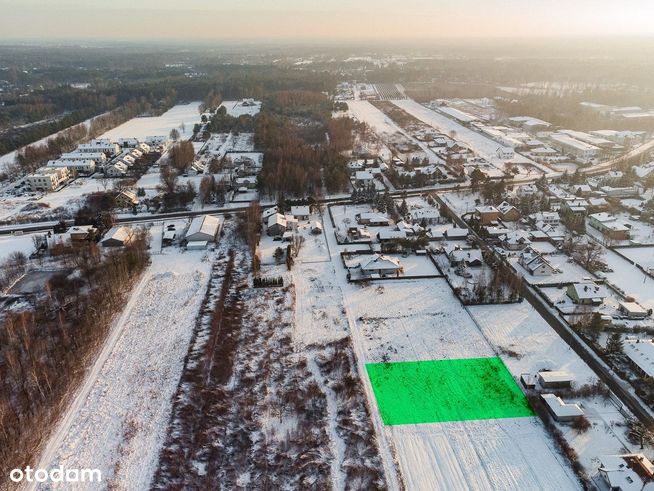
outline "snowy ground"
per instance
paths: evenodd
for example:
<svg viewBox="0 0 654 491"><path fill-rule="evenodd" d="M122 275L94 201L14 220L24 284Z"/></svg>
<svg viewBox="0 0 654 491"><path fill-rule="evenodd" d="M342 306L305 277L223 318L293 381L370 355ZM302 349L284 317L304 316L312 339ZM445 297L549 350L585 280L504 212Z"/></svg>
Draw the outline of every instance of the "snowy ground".
<svg viewBox="0 0 654 491"><path fill-rule="evenodd" d="M19 251L24 252L28 257L34 250L33 237L40 234L26 234L24 235L0 235L0 262L4 261L11 253Z"/></svg>
<svg viewBox="0 0 654 491"><path fill-rule="evenodd" d="M470 313L479 324L485 336L502 351L513 354L502 356L507 368L516 378L525 373L534 374L542 369L563 370L573 374L577 386L596 383L597 379L596 375L586 364L556 333L547 323L526 301L521 304L476 306L469 308ZM596 472L597 464L594 460L598 455L616 454L625 451L640 451L626 440L623 429L618 426L625 423L625 419L612 402L594 399L572 399L565 402L578 402L593 426L586 433L578 434L569 426L560 424L559 428L579 455L581 463L592 476Z"/></svg>
<svg viewBox="0 0 654 491"><path fill-rule="evenodd" d="M259 113L261 109L261 101L254 101L254 105L249 105L247 106L243 105L243 101L225 101L220 105L226 108L228 114L232 116L237 117L243 115L249 115L253 116Z"/></svg>
<svg viewBox="0 0 654 491"><path fill-rule="evenodd" d="M639 247L635 248L621 248L619 251L622 255L634 261L641 266L646 270L652 270L654 273L654 247Z"/></svg>
<svg viewBox="0 0 654 491"><path fill-rule="evenodd" d="M165 250L164 254L153 256L151 265L135 288L122 314L118 319L98 359L45 450L39 467L52 467L60 464L67 468L97 468L101 470L104 482L111 483L119 489L144 489L148 487L156 467L170 412L170 401L178 382L194 323L209 278L210 262L205 252L189 252L182 254L174 250ZM70 486L66 489L89 489Z"/></svg>
<svg viewBox="0 0 654 491"><path fill-rule="evenodd" d="M200 115L198 109L200 102L192 102L185 104L180 104L176 105L166 112L159 116L153 117L137 117L104 133L100 138L109 138L113 140L132 137L142 140L149 136L167 136L174 127L179 130L182 139L186 139L192 137L193 125L200 122ZM183 124L185 127L183 131L179 126Z"/></svg>
<svg viewBox="0 0 654 491"><path fill-rule="evenodd" d="M603 258L609 267L613 272L605 273L607 280L622 290L627 295L634 297L641 306L647 309L654 308L654 279L648 276L642 271L628 261L609 249L606 249Z"/></svg>
<svg viewBox="0 0 654 491"><path fill-rule="evenodd" d="M541 423L534 418L517 418L485 421L472 421L419 425L403 425L391 427L390 432L393 438L402 472L409 490L458 490L549 490L554 491L579 489L578 482L556 449Z"/></svg>

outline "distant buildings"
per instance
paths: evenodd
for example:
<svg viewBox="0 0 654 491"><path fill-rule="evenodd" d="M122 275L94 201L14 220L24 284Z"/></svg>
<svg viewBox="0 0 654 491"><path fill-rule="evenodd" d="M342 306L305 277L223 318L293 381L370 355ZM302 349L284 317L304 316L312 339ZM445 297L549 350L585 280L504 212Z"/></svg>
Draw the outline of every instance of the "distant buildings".
<svg viewBox="0 0 654 491"><path fill-rule="evenodd" d="M580 159L585 160L591 160L599 154L601 148L578 140L566 134L559 133L555 133L549 136L552 144L560 150L565 153L573 154Z"/></svg>

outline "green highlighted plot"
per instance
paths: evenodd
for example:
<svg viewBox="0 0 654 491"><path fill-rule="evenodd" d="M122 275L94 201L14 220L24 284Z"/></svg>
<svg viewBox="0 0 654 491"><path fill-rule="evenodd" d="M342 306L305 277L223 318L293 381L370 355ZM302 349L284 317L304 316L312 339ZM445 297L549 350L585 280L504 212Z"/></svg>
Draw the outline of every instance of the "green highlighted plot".
<svg viewBox="0 0 654 491"><path fill-rule="evenodd" d="M367 369L384 424L392 425L522 417L535 415L525 397L499 357L367 364Z"/></svg>

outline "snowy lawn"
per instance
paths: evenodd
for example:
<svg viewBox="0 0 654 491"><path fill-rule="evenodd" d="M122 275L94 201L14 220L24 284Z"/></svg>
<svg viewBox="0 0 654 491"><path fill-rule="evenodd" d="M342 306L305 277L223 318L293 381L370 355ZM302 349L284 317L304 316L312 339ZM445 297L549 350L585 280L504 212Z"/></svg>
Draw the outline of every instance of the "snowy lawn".
<svg viewBox="0 0 654 491"><path fill-rule="evenodd" d="M99 138L108 138L114 140L121 138L135 138L142 140L149 136L168 136L171 130L175 128L179 131L182 139L187 139L192 136L193 126L200 121L200 115L198 109L200 102L192 102L185 104L180 104L176 105L161 115L154 117L140 117L134 118L102 134ZM179 127L184 124L184 131Z"/></svg>

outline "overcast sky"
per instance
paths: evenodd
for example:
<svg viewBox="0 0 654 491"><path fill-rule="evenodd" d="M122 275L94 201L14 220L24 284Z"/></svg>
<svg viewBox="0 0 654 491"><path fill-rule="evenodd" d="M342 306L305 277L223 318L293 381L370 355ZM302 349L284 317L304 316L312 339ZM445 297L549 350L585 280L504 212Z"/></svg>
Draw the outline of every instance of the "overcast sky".
<svg viewBox="0 0 654 491"><path fill-rule="evenodd" d="M341 40L491 37L608 36L654 36L654 0L320 0L99 0L0 0L0 39L42 38L57 39L172 39L176 40L227 39L292 39Z"/></svg>

